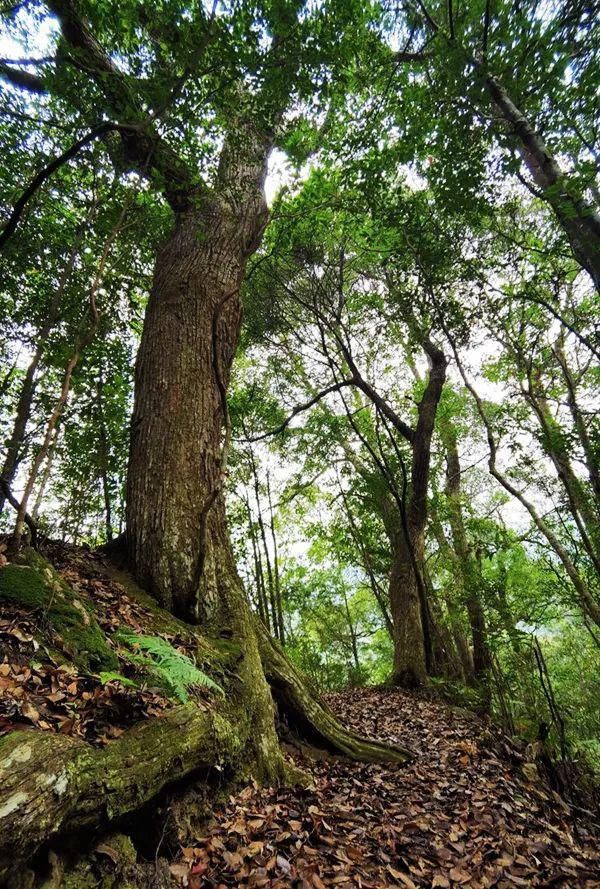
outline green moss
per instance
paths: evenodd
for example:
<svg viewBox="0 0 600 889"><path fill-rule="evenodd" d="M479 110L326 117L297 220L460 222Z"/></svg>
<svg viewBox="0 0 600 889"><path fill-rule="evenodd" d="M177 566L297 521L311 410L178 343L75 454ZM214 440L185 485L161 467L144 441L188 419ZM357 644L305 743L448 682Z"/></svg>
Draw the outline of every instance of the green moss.
<svg viewBox="0 0 600 889"><path fill-rule="evenodd" d="M63 650L77 666L88 671L113 670L118 666L117 657L110 647L95 617L91 603L68 586L42 557L32 551L25 551L21 559L27 564L10 564L0 567L0 602L10 603L26 610L39 613L40 632L48 643Z"/></svg>
<svg viewBox="0 0 600 889"><path fill-rule="evenodd" d="M42 578L38 572L27 566L17 565L12 563L0 568L0 601L9 602L29 610L43 607L46 603L48 594L46 581Z"/></svg>

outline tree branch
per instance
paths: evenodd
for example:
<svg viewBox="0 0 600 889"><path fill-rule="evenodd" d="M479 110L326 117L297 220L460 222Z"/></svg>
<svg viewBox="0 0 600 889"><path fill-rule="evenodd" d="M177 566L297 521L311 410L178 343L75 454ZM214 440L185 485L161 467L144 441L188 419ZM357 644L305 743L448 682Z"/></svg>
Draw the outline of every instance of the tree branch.
<svg viewBox="0 0 600 889"><path fill-rule="evenodd" d="M338 391L344 387L355 385L354 379L348 379L333 384L318 393L308 401L294 408L291 413L284 422L274 429L260 435L242 439L244 441L248 443L254 443L279 434L285 430L292 421L294 417L307 410L318 402L328 394Z"/></svg>
<svg viewBox="0 0 600 889"><path fill-rule="evenodd" d="M9 504L19 513L21 509L21 504L14 496L10 487L6 479L0 477L0 491ZM24 521L30 531L31 546L36 550L38 545L38 531L36 523L29 513L25 511L24 516Z"/></svg>
<svg viewBox="0 0 600 889"><path fill-rule="evenodd" d="M42 78L37 75L11 67L11 65L8 61L0 60L0 76L15 86L33 93L44 94L46 89ZM15 64L23 64L20 62L15 62Z"/></svg>
<svg viewBox="0 0 600 889"><path fill-rule="evenodd" d="M169 144L163 140L153 127L154 117L148 116L144 109L136 85L136 79L125 74L115 65L83 19L79 15L72 0L48 0L49 9L58 17L63 37L75 53L77 62L95 82L106 98L111 113L123 126L121 133L124 160L143 176L148 176L150 170L154 168L165 180L164 194L174 210L184 209L193 187L192 177L187 166ZM196 192L200 190L202 184L194 183Z"/></svg>
<svg viewBox="0 0 600 889"><path fill-rule="evenodd" d="M38 173L26 188L16 203L9 218L5 224L0 234L0 251L14 232L27 204L48 178L62 166L78 154L80 150L98 138L111 131L124 129L119 124L105 123L95 128L78 140L68 149L55 159Z"/></svg>

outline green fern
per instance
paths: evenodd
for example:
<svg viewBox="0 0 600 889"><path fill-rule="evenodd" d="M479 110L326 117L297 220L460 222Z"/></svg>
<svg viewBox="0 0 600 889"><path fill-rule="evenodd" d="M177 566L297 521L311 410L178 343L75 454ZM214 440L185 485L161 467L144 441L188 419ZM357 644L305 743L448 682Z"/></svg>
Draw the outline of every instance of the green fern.
<svg viewBox="0 0 600 889"><path fill-rule="evenodd" d="M137 688L137 684L132 680L119 673L110 671L100 671L99 676L102 686L114 681L121 683L123 686Z"/></svg>
<svg viewBox="0 0 600 889"><path fill-rule="evenodd" d="M143 672L149 675L172 696L184 703L189 701L188 690L197 687L206 688L224 696L223 689L196 666L191 659L177 650L166 640L160 637L139 635L122 631L115 637L127 647L126 658Z"/></svg>

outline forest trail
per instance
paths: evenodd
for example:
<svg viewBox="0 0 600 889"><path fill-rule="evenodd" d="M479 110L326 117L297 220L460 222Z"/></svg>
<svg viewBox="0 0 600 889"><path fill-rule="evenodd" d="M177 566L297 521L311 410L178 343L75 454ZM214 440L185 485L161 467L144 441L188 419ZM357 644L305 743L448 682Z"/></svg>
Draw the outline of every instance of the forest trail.
<svg viewBox="0 0 600 889"><path fill-rule="evenodd" d="M170 885L204 889L243 886L306 889L397 886L412 887L568 887L599 887L600 857L597 840L582 823L575 832L568 808L524 760L524 750L472 713L433 700L427 695L373 688L350 690L325 697L340 720L364 735L411 746L416 758L404 767L363 764L298 745L283 726L285 752L312 778L312 787L273 788L247 786L214 811L211 818L189 846L151 849ZM158 716L173 705L154 688L129 688L118 683L103 684L91 673L42 661L43 648L35 647L36 619L30 612L4 602L0 622L4 656L0 668L0 735L22 728L67 734L102 748L137 721ZM117 627L146 632L151 617L146 605L131 598L117 581L107 575L103 559L90 551L51 546L53 564L86 602L93 599L96 616L111 643ZM187 646L184 635L170 638L181 651ZM101 855L111 855L110 841L97 847ZM210 707L210 700L201 695L196 702L200 708ZM158 823L166 810L160 808L155 817ZM154 825L160 837L162 822Z"/></svg>
<svg viewBox="0 0 600 889"><path fill-rule="evenodd" d="M579 841L574 838L572 822L564 804L541 781L527 781L516 748L472 714L398 690L356 689L327 696L330 704L340 719L366 734L392 741L410 742L417 755L412 765L401 767L357 764L336 757L311 761L297 751L292 752L297 763L312 773L315 787L309 791L248 788L232 799L225 810L217 812L207 833L195 848L186 849L176 872L197 889L206 886L293 887L320 889L324 886L370 889L389 886L420 887L462 887L468 889L523 887L600 887L598 846L582 825L579 829Z"/></svg>

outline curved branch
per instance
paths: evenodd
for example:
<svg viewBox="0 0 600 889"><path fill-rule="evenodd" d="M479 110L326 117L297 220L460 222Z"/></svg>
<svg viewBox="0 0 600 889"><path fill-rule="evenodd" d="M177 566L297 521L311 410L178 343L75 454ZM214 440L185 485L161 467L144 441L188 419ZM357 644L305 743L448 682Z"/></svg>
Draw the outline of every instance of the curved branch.
<svg viewBox="0 0 600 889"><path fill-rule="evenodd" d="M11 67L8 61L0 60L0 76L9 81L12 85L26 90L33 93L44 94L46 89L42 78L37 75Z"/></svg>
<svg viewBox="0 0 600 889"><path fill-rule="evenodd" d="M21 510L21 505L18 500L14 497L8 481L0 476L0 491L2 495L18 514ZM36 550L38 545L38 531L36 523L29 513L25 511L24 516L24 521L30 530L31 540L31 546Z"/></svg>
<svg viewBox="0 0 600 889"><path fill-rule="evenodd" d="M51 175L77 155L82 148L109 132L124 129L121 125L112 123L105 123L93 129L75 143L38 173L26 188L16 203L9 218L5 224L0 234L0 251L14 232L28 203Z"/></svg>
<svg viewBox="0 0 600 889"><path fill-rule="evenodd" d="M289 416L276 428L260 435L246 438L242 441L249 443L254 443L279 434L285 430L290 424L294 417L307 410L318 402L327 395L333 392L339 391L342 387L355 385L354 379L348 379L333 384L322 390L306 402L294 408Z"/></svg>

